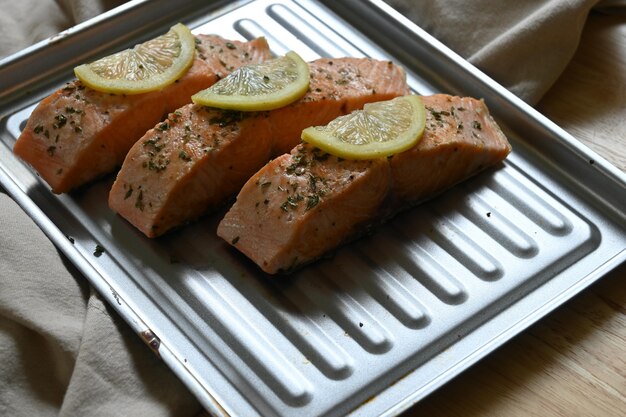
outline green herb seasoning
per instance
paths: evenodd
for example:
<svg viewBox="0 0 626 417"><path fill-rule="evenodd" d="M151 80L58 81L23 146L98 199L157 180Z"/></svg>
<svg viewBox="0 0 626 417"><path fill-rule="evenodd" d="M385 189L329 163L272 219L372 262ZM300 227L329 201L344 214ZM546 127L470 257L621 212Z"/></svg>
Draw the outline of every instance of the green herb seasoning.
<svg viewBox="0 0 626 417"><path fill-rule="evenodd" d="M147 165L148 169L156 171L158 173L163 171L166 169L170 162L170 160L165 158L159 157L160 158L150 160Z"/></svg>
<svg viewBox="0 0 626 417"><path fill-rule="evenodd" d="M451 114L450 112L443 110L442 111L438 111L434 109L431 107L426 107L429 112L430 112L434 119L440 122L441 120L442 122L442 116L450 116Z"/></svg>
<svg viewBox="0 0 626 417"><path fill-rule="evenodd" d="M170 160L163 156L159 154L165 146L164 144L160 144L161 136L156 136L155 138L147 140L143 142L143 146L147 148L150 158L148 162L144 162L142 166L149 169L158 172L160 172L166 169L170 162Z"/></svg>
<svg viewBox="0 0 626 417"><path fill-rule="evenodd" d="M105 252L105 250L101 245L97 244L93 253L94 256L99 257Z"/></svg>
<svg viewBox="0 0 626 417"><path fill-rule="evenodd" d="M125 193L124 200L130 198L134 190L133 190L132 186L129 186L127 192Z"/></svg>
<svg viewBox="0 0 626 417"><path fill-rule="evenodd" d="M327 153L318 148L314 148L313 151L313 159L316 161L318 161L322 162L328 159L330 155L330 154Z"/></svg>
<svg viewBox="0 0 626 417"><path fill-rule="evenodd" d="M220 127L225 127L238 122L242 120L244 116L243 112L237 111L227 110L223 110L219 112L219 114L209 119L209 124L216 124Z"/></svg>
<svg viewBox="0 0 626 417"><path fill-rule="evenodd" d="M292 157L292 164L286 167L286 172L291 175L291 174L302 175L307 165L307 161L303 154L299 153Z"/></svg>
<svg viewBox="0 0 626 417"><path fill-rule="evenodd" d="M299 194L294 194L296 195L290 196L288 197L286 201L282 204L281 205L281 209L285 210L283 211L288 211L288 209L294 209L298 207L298 203L303 200L305 200L303 196Z"/></svg>
<svg viewBox="0 0 626 417"><path fill-rule="evenodd" d="M156 138L150 139L147 140L143 142L144 147L151 146L157 152L159 152L163 147L163 145L158 145L158 143L161 139L161 137L157 136Z"/></svg>
<svg viewBox="0 0 626 417"><path fill-rule="evenodd" d="M313 192L317 191L317 183L324 180L321 177L310 174L309 177L309 187Z"/></svg>
<svg viewBox="0 0 626 417"><path fill-rule="evenodd" d="M319 195L315 194L313 195L309 195L307 198L307 204L306 209L307 211L313 208L319 204L320 199Z"/></svg>
<svg viewBox="0 0 626 417"><path fill-rule="evenodd" d="M67 123L67 119L63 114L59 114L54 117L54 118L56 122L53 125L54 128L57 129L62 127Z"/></svg>
<svg viewBox="0 0 626 417"><path fill-rule="evenodd" d="M143 193L143 192L144 191L140 190L137 197L135 204L135 207L142 211L144 210Z"/></svg>
<svg viewBox="0 0 626 417"><path fill-rule="evenodd" d="M187 162L191 161L192 159L185 151L181 150L179 153L179 158Z"/></svg>

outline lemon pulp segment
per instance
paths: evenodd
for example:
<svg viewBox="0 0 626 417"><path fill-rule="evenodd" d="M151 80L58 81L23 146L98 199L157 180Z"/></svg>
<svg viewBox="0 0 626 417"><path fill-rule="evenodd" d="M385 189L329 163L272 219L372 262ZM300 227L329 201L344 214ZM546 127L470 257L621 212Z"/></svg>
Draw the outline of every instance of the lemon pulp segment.
<svg viewBox="0 0 626 417"><path fill-rule="evenodd" d="M239 68L212 86L192 96L192 101L197 104L224 109L243 111L260 111L271 110L285 106L301 98L306 92L309 85L310 77L308 64L297 54L292 51L283 56L262 63L245 66Z"/></svg>
<svg viewBox="0 0 626 417"><path fill-rule="evenodd" d="M167 33L147 41L136 46L102 58L93 62L76 67L73 72L85 85L98 91L121 94L137 94L161 89L175 81L183 75L193 63L195 50L195 39L188 28L180 23L171 28Z"/></svg>

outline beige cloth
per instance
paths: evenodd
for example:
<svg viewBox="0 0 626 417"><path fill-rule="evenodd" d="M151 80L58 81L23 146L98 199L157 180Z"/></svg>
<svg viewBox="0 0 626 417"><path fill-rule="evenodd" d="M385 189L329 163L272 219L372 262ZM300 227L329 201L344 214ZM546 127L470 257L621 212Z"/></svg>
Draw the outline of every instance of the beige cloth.
<svg viewBox="0 0 626 417"><path fill-rule="evenodd" d="M110 307L106 306L85 280L55 248L25 213L5 194L0 195L0 416L192 416L201 411L200 405L177 379L150 351ZM480 0L388 0L391 4L477 66L530 103L536 103L562 72L575 51L586 17L593 7L624 7L623 1L567 0L524 1ZM0 58L106 10L122 1L90 0L0 0L0 31Z"/></svg>
<svg viewBox="0 0 626 417"><path fill-rule="evenodd" d="M194 416L201 412L201 406L169 369L155 356L109 306L104 304L85 279L55 248L42 232L6 194L0 193L0 228L2 235L0 242L0 416L24 417L45 416Z"/></svg>
<svg viewBox="0 0 626 417"><path fill-rule="evenodd" d="M428 1L406 0L385 0L391 5L491 77L531 104L536 104L558 78L574 55L587 15L591 9L610 11L626 7L626 1L570 0L532 0L510 1L484 0L432 0Z"/></svg>
<svg viewBox="0 0 626 417"><path fill-rule="evenodd" d="M125 0L23 0L19 1L11 0L0 0L0 29L2 33L2 39L0 39L0 58L16 52L30 45L54 35L61 31L102 13L125 2Z"/></svg>

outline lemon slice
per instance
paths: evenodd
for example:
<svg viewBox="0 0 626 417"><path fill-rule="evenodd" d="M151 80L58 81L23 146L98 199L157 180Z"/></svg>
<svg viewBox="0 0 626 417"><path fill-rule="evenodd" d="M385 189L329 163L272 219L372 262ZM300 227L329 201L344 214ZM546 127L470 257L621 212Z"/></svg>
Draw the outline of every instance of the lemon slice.
<svg viewBox="0 0 626 417"><path fill-rule="evenodd" d="M338 117L327 125L306 128L302 133L302 139L311 144L330 154L347 159L371 159L385 157L405 151L415 145L422 136L425 126L426 115L424 106L420 97L416 95L409 95L390 100L366 104L362 110L357 110L347 115Z"/></svg>
<svg viewBox="0 0 626 417"><path fill-rule="evenodd" d="M306 62L295 52L289 52L284 56L266 61L262 63L240 67L236 70L212 86L192 96L192 101L197 104L231 110L246 111L260 111L271 110L285 106L302 97L307 91L310 79L309 68Z"/></svg>
<svg viewBox="0 0 626 417"><path fill-rule="evenodd" d="M137 45L132 48L104 57L92 63L80 65L74 69L75 75L87 86L98 91L121 94L137 94L161 89L172 83L183 75L193 63L195 48L195 39L188 28L180 23L174 26L165 34Z"/></svg>

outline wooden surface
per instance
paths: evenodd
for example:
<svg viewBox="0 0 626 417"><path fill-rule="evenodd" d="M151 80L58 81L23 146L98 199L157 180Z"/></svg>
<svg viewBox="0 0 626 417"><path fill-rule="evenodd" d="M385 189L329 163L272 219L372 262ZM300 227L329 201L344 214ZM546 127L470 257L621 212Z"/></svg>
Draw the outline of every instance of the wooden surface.
<svg viewBox="0 0 626 417"><path fill-rule="evenodd" d="M610 274L418 404L402 416L447 416L482 417L489 416L568 416L626 416L626 264ZM562 76L536 108L626 173L626 14L614 16L592 13L585 28L577 54Z"/></svg>

